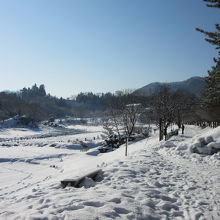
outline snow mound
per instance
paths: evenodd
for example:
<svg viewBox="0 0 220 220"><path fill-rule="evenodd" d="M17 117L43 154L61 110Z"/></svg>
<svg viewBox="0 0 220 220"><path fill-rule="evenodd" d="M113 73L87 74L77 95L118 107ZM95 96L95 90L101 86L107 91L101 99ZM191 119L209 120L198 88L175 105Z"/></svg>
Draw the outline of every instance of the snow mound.
<svg viewBox="0 0 220 220"><path fill-rule="evenodd" d="M202 154L211 155L220 151L220 127L219 127L215 129L214 129L207 134L206 134L203 136L198 137L194 138L193 142L189 147L191 153L197 153Z"/></svg>
<svg viewBox="0 0 220 220"><path fill-rule="evenodd" d="M19 121L19 116L15 116L15 117L7 119L8 120L2 121L0 127L1 125L1 128L13 127L17 125Z"/></svg>
<svg viewBox="0 0 220 220"><path fill-rule="evenodd" d="M175 155L186 157L188 157L194 153L204 155L217 155L213 158L217 159L219 154L216 153L220 152L220 127L218 127L214 129L209 129L203 130L196 135L192 138L185 138L185 136L180 136L174 137L167 141L161 141L159 147L161 150L165 151L170 154Z"/></svg>
<svg viewBox="0 0 220 220"><path fill-rule="evenodd" d="M1 121L0 124L0 128L11 128L19 126L22 127L26 126L24 127L36 128L38 127L36 123L29 117L28 117L25 115L19 116L21 115L17 115L13 117L6 120Z"/></svg>

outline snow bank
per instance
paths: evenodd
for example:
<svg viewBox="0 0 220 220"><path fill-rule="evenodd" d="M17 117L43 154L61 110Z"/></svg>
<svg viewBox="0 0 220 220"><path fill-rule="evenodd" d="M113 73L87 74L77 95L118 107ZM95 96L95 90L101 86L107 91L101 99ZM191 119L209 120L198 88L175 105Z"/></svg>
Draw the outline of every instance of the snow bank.
<svg viewBox="0 0 220 220"><path fill-rule="evenodd" d="M181 140L181 136L175 138L175 137L168 141L162 141L160 144L160 148L171 148L175 153L176 154L182 155L186 153L196 153L200 154L211 155L220 151L220 127L218 127L214 129L209 129L208 132L206 128L205 132L200 133L202 134L197 135L191 139L187 140L188 139Z"/></svg>
<svg viewBox="0 0 220 220"><path fill-rule="evenodd" d="M19 122L19 116L14 116L16 117L10 118L1 122L0 125L1 128L7 128L16 126Z"/></svg>
<svg viewBox="0 0 220 220"><path fill-rule="evenodd" d="M220 151L220 127L218 127L205 134L195 138L193 138L193 143L189 146L190 152L195 153L211 155Z"/></svg>

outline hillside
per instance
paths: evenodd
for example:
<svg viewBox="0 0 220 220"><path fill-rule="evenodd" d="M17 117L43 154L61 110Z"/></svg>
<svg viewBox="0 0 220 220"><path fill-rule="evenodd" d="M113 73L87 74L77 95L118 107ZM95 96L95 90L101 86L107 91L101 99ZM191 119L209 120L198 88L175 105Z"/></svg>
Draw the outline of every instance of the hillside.
<svg viewBox="0 0 220 220"><path fill-rule="evenodd" d="M159 92L160 88L164 86L165 86L171 89L171 91L175 92L176 90L180 89L193 94L198 97L201 97L203 92L206 85L204 78L200 77L193 77L183 81L166 83L162 83L158 82L151 83L141 88L136 90L135 93L139 95L149 96Z"/></svg>

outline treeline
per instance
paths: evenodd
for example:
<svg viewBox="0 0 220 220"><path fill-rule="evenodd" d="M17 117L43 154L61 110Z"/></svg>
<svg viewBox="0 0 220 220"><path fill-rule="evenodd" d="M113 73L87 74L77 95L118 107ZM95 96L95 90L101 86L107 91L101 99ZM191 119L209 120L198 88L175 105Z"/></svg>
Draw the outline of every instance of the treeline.
<svg viewBox="0 0 220 220"><path fill-rule="evenodd" d="M44 115L44 118L52 117L62 117L66 115L70 115L72 114L70 105L68 105L67 101L61 97L61 99L46 93L44 84L39 86L39 88L36 84L29 88L24 88L20 91L18 95L26 102L29 104L35 104L39 106L44 112L46 116L46 117Z"/></svg>
<svg viewBox="0 0 220 220"><path fill-rule="evenodd" d="M94 111L106 111L114 100L119 99L129 99L130 101L130 97L134 97L131 99L136 103L147 103L149 98L149 97L138 95L129 90L125 90L123 91L117 91L114 93L106 92L108 93L99 93L95 94L91 92L79 93L75 98L76 106L77 104L80 106L86 109Z"/></svg>
<svg viewBox="0 0 220 220"><path fill-rule="evenodd" d="M71 106L67 104L67 100L62 98L58 98L46 93L45 87L43 84L38 87L35 83L31 88L24 88L16 93L12 93L0 92L0 119L3 120L12 117L16 115L25 115L31 118L36 121L47 119L51 117L63 117L67 115L71 115L72 111Z"/></svg>
<svg viewBox="0 0 220 220"><path fill-rule="evenodd" d="M75 99L76 101L76 103L78 103L83 107L89 110L94 110L92 111L99 110L105 110L107 107L109 102L115 95L109 92L110 93L101 93L95 94L91 92L83 93L82 92L78 94Z"/></svg>
<svg viewBox="0 0 220 220"><path fill-rule="evenodd" d="M9 93L1 92L0 95L0 120L2 120L10 118L16 115L27 115L27 116L36 120L40 120L44 118L46 118L46 112L37 104L32 103L32 104L26 102L20 97L17 94L13 93Z"/></svg>
<svg viewBox="0 0 220 220"><path fill-rule="evenodd" d="M161 90L157 93L151 96L142 96L130 91L118 91L114 93L101 93L95 94L91 92L85 93L79 93L75 98L71 99L58 98L46 93L45 86L40 84L39 88L36 84L29 88L24 88L16 93L10 93L0 92L0 119L3 120L18 115L25 115L37 121L48 119L52 117L57 118L67 116L84 117L105 116L109 116L109 112L116 114L124 115L124 111L128 111L127 106L137 105L140 112L138 112L138 120L144 123L158 123L161 119L165 127L166 127L172 123L176 123L180 126L182 122L186 123L208 121L219 121L219 111L215 114L206 111L204 107L204 98L201 99L187 92L179 90L172 92L169 88L161 87ZM128 109L136 110L133 107Z"/></svg>
<svg viewBox="0 0 220 220"><path fill-rule="evenodd" d="M100 106L103 111L107 112L111 109L120 110L125 109L127 105L132 104L141 104L142 108L148 111L141 115L142 121L148 121L155 122L155 109L162 111L165 113L171 112L167 110L173 109L172 116L174 111L178 111L179 117L184 117L184 120L190 121L194 119L197 120L202 120L205 116L201 111L200 103L203 101L196 96L188 92L182 90L178 90L173 93L169 88L161 86L160 91L150 96L142 96L130 91L118 91L115 93L98 94L88 93L80 93L75 99L77 103L86 108L90 110L99 108ZM159 106L160 110L155 106Z"/></svg>

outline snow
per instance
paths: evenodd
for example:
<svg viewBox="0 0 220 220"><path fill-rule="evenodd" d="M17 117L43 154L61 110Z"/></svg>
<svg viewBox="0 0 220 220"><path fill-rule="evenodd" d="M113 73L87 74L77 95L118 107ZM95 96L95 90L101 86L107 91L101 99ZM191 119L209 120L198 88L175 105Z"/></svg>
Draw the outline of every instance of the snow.
<svg viewBox="0 0 220 220"><path fill-rule="evenodd" d="M16 117L10 118L8 119L0 122L0 126L1 128L5 128L15 126L18 124L19 120L19 116L14 116Z"/></svg>
<svg viewBox="0 0 220 220"><path fill-rule="evenodd" d="M65 127L68 127L66 128L72 129L85 130L83 131L92 132L103 131L103 127L99 125L97 126L91 125L87 126L89 125L70 125Z"/></svg>
<svg viewBox="0 0 220 220"><path fill-rule="evenodd" d="M21 128L10 128L6 129L1 129L0 136L1 139L5 138L24 137L42 134L42 130L38 129Z"/></svg>
<svg viewBox="0 0 220 220"><path fill-rule="evenodd" d="M102 130L101 126L72 125L71 129L79 129L85 131L81 133L48 137L40 136L46 133L46 128L39 131L16 129L5 129L0 132L0 156L0 219L30 219L34 220L41 219L55 220L60 219L80 220L111 219L136 219L140 220L155 219L220 219L220 153L209 155L192 153L191 148L197 143L204 143L205 148L209 148L214 145L219 147L220 139L220 127L215 129L207 128L203 129L193 126L186 126L184 135L174 136L170 140L159 142L157 132L148 138L134 143L130 143L128 147L128 156L125 158L125 145L114 151L100 155L97 149L101 142L100 138ZM96 169L102 169L103 173L97 182L87 178L81 183L81 188L66 187L62 188L60 184L61 180L79 177ZM89 151L81 152L80 140L86 142L89 147Z"/></svg>
<svg viewBox="0 0 220 220"><path fill-rule="evenodd" d="M191 154L196 152L197 153L207 155L211 155L219 151L220 147L220 127L211 130L207 128L200 131L197 130L198 128L189 126L187 133L189 134L177 136L176 138L172 138L171 141L161 142L160 147L163 148L171 148L166 150L168 151L166 152L174 153L178 155L181 155L185 157L194 157L194 154ZM197 131L197 133L191 138L190 139L190 131L193 135L196 129Z"/></svg>

